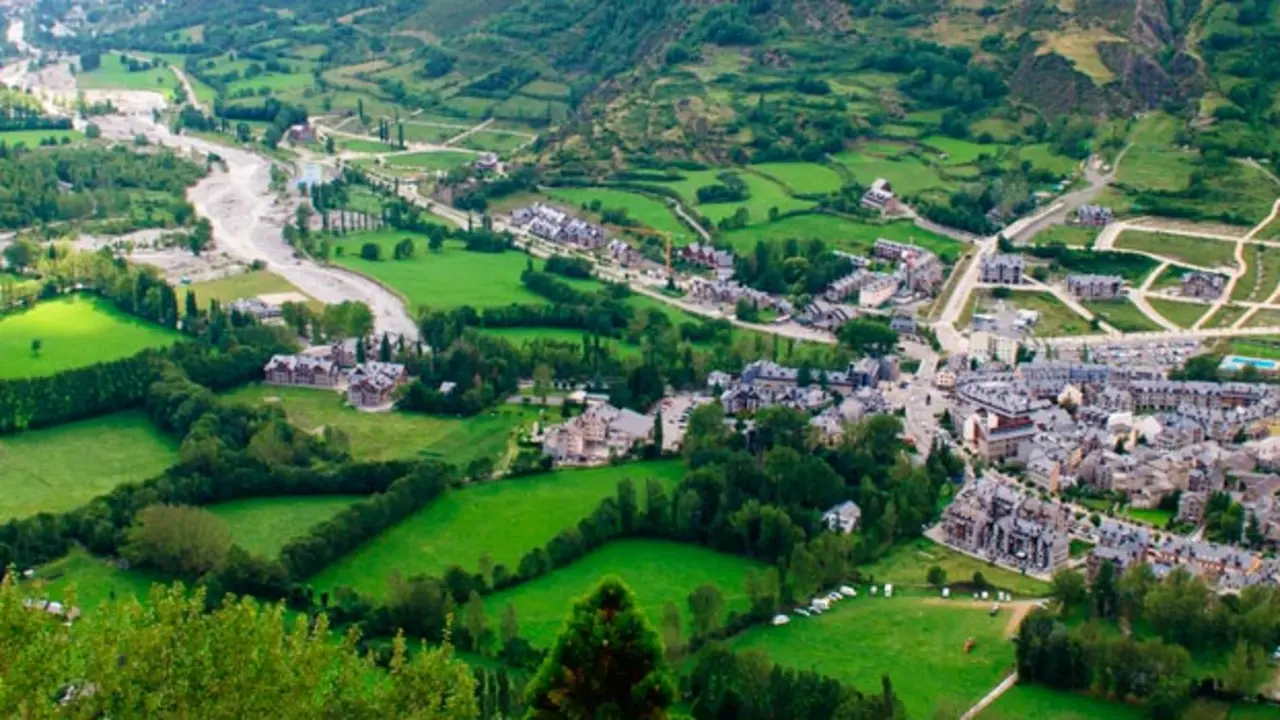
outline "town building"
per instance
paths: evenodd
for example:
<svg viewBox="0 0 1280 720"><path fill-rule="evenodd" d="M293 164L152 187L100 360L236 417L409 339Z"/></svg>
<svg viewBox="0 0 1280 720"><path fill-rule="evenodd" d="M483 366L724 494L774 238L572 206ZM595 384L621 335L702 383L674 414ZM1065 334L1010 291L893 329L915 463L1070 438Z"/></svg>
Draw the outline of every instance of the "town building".
<svg viewBox="0 0 1280 720"><path fill-rule="evenodd" d="M1077 209L1076 216L1077 222L1081 225L1092 227L1102 227L1108 224L1114 220L1114 215L1111 208L1095 205L1086 204L1081 206Z"/></svg>
<svg viewBox="0 0 1280 720"><path fill-rule="evenodd" d="M976 331L971 334L969 354L972 356L1000 362L1010 366L1016 363L1020 342L1019 338L1004 332L986 331Z"/></svg>
<svg viewBox="0 0 1280 720"><path fill-rule="evenodd" d="M558 463L586 465L606 463L612 458L625 456L637 446L652 441L654 431L655 419L627 409L620 409L606 403L590 405L583 414L546 430L542 450Z"/></svg>
<svg viewBox="0 0 1280 720"><path fill-rule="evenodd" d="M716 273L717 278L724 280L731 278L735 272L734 268L735 256L731 251L719 249L711 245L694 243L682 248L679 252L679 257L685 262L712 270Z"/></svg>
<svg viewBox="0 0 1280 720"><path fill-rule="evenodd" d="M266 383L275 385L332 388L338 384L341 376L339 366L331 360L304 355L274 355L264 367L264 377Z"/></svg>
<svg viewBox="0 0 1280 720"><path fill-rule="evenodd" d="M584 220L570 217L567 213L541 203L536 203L530 206L512 211L511 218L514 225L524 228L529 234L549 242L565 245L573 245L591 250L605 246L608 241L604 229Z"/></svg>
<svg viewBox="0 0 1280 720"><path fill-rule="evenodd" d="M877 178L862 197L860 202L862 206L883 212L892 212L896 203L895 195L889 182L883 178Z"/></svg>
<svg viewBox="0 0 1280 720"><path fill-rule="evenodd" d="M1227 282L1227 277L1218 274L1200 271L1194 271L1183 274L1181 281L1181 295L1187 297L1212 300L1220 297L1225 289Z"/></svg>
<svg viewBox="0 0 1280 720"><path fill-rule="evenodd" d="M1012 254L997 254L982 257L980 268L980 279L982 283L1009 285L1021 285L1024 281L1025 261L1020 255Z"/></svg>
<svg viewBox="0 0 1280 720"><path fill-rule="evenodd" d="M1041 501L1011 483L982 478L965 485L942 514L941 527L944 542L963 551L1009 566L1041 575L1048 575L1065 566L1069 558L1069 530L1071 514L1067 507L1058 503Z"/></svg>
<svg viewBox="0 0 1280 720"><path fill-rule="evenodd" d="M823 514L822 521L831 531L843 534L849 534L857 528L861 517L861 509L857 504L851 501L847 501L831 508Z"/></svg>
<svg viewBox="0 0 1280 720"><path fill-rule="evenodd" d="M229 307L230 312L253 317L260 321L274 320L281 317L282 311L280 306L267 303L257 298L239 299L232 302Z"/></svg>
<svg viewBox="0 0 1280 720"><path fill-rule="evenodd" d="M1084 300L1108 300L1120 297L1123 292L1124 280L1118 275L1072 274L1067 277L1067 289L1072 296Z"/></svg>
<svg viewBox="0 0 1280 720"><path fill-rule="evenodd" d="M393 401L396 389L409 382L408 372L404 365L396 363L366 362L352 369L347 376L347 399L350 406L362 409L388 409Z"/></svg>
<svg viewBox="0 0 1280 720"><path fill-rule="evenodd" d="M473 166L480 171L490 171L499 170L501 163L499 157L496 153L490 152L485 152L480 154L478 158L474 161Z"/></svg>

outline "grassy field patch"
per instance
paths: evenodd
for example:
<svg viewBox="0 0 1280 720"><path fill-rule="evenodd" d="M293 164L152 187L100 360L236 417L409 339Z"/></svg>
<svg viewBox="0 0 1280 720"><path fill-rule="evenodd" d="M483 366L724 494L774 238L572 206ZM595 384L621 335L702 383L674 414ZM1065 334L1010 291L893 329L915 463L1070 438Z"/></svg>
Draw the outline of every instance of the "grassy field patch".
<svg viewBox="0 0 1280 720"><path fill-rule="evenodd" d="M767 223L770 209L775 207L783 213L810 208L813 203L787 195L783 187L770 179L753 173L720 169L714 170L682 171L682 180L659 183L678 193L687 205L695 206L697 213L707 217L714 223L733 216L741 207L749 211L749 224ZM697 192L699 188L719 183L718 175L727 172L733 172L747 185L749 198L741 202L702 204L697 202Z"/></svg>
<svg viewBox="0 0 1280 720"><path fill-rule="evenodd" d="M931 718L940 704L969 707L991 689L1011 670L1015 650L1005 635L1009 612L988 616L989 604L960 600L945 601L934 598L900 597L881 599L861 592L859 598L844 600L829 612L810 618L794 617L789 625L754 627L731 641L735 649L761 649L779 664L816 671L846 681L864 693L876 693L883 675L889 676L910 717ZM972 651L965 653L965 645L971 639L975 641Z"/></svg>
<svg viewBox="0 0 1280 720"><path fill-rule="evenodd" d="M841 176L828 166L816 163L794 162L775 162L751 166L757 171L781 183L797 194L824 194L839 190L843 183Z"/></svg>
<svg viewBox="0 0 1280 720"><path fill-rule="evenodd" d="M1175 511L1158 509L1145 509L1141 508L1125 507L1122 511L1123 515L1139 522L1158 528L1164 528L1167 524L1176 515Z"/></svg>
<svg viewBox="0 0 1280 720"><path fill-rule="evenodd" d="M1229 354L1265 359L1280 360L1280 336L1269 337L1265 336L1255 336L1231 339L1227 346Z"/></svg>
<svg viewBox="0 0 1280 720"><path fill-rule="evenodd" d="M1203 327L1212 329L1215 328L1229 328L1247 312L1248 308L1232 305L1224 305L1206 321Z"/></svg>
<svg viewBox="0 0 1280 720"><path fill-rule="evenodd" d="M1235 267L1234 243L1204 238L1131 230L1126 230L1120 234L1115 243L1115 248L1142 251L1161 256L1172 261L1209 269L1227 266Z"/></svg>
<svg viewBox="0 0 1280 720"><path fill-rule="evenodd" d="M384 164L396 166L419 168L430 170L448 171L460 166L473 162L477 158L474 154L452 151L444 151L440 152L426 152L392 155L384 158Z"/></svg>
<svg viewBox="0 0 1280 720"><path fill-rule="evenodd" d="M630 477L642 491L647 478L657 478L670 488L686 473L678 460L580 470L563 470L545 474L486 483L452 491L321 572L312 582L317 588L332 589L343 584L375 596L381 596L392 573L399 570L406 577L420 573L441 574L453 564L474 570L481 555L488 553L494 562L515 569L525 553L550 541L557 533L587 517L604 498L615 495L617 482Z"/></svg>
<svg viewBox="0 0 1280 720"><path fill-rule="evenodd" d="M169 580L145 571L121 569L109 560L95 557L81 549L73 549L69 554L38 569L36 580L43 584L41 592L32 594L60 601L68 600L74 587L74 606L89 611L108 601L121 601L131 598L143 601L148 597L153 583L169 584Z"/></svg>
<svg viewBox="0 0 1280 720"><path fill-rule="evenodd" d="M478 131L464 138L459 144L463 147L479 151L492 152L505 155L533 141L534 137L530 135L513 134L504 132Z"/></svg>
<svg viewBox="0 0 1280 720"><path fill-rule="evenodd" d="M1108 301L1081 302L1085 307L1110 325L1123 332L1136 332L1157 331L1162 329L1159 325L1146 316L1128 298Z"/></svg>
<svg viewBox="0 0 1280 720"><path fill-rule="evenodd" d="M200 307L205 308L212 299L224 304L240 299L255 298L261 295L298 292L297 288L279 275L263 270L244 273L214 280L191 284L188 288L195 293ZM179 289L180 296L186 295Z"/></svg>
<svg viewBox="0 0 1280 720"><path fill-rule="evenodd" d="M1036 50L1038 55L1056 53L1069 60L1076 69L1093 80L1096 85L1104 85L1114 80L1116 75L1104 63L1097 47L1100 43L1122 43L1126 41L1102 28L1093 28L1086 30L1078 29L1061 32L1045 33L1039 38L1044 44Z"/></svg>
<svg viewBox="0 0 1280 720"><path fill-rule="evenodd" d="M629 218L650 229L670 233L675 236L683 236L684 241L676 244L687 244L697 237L695 232L678 220L665 202L659 198L638 193L599 187L576 188L564 187L549 189L548 194L553 198L573 205L575 209L598 200L601 204L602 209L625 209Z"/></svg>
<svg viewBox="0 0 1280 720"><path fill-rule="evenodd" d="M1144 707L1114 702L1091 695L1056 691L1042 685L1029 684L1015 686L1005 693L992 705L978 716L979 720L1095 720L1101 718L1112 720L1143 720L1150 717L1150 712Z"/></svg>
<svg viewBox="0 0 1280 720"><path fill-rule="evenodd" d="M1039 313L1039 319L1032 327L1033 335L1040 337L1052 337L1087 334L1093 332L1090 326L1090 322L1063 303L1050 292L1024 292L1020 291L1014 293L1007 302L1022 310L1031 310Z"/></svg>
<svg viewBox="0 0 1280 720"><path fill-rule="evenodd" d="M570 565L541 578L486 598L485 604L496 625L502 609L510 602L516 609L522 636L538 647L550 647L561 628L573 602L593 588L600 578L611 574L619 576L635 592L637 601L655 628L660 627L665 603L674 602L686 619L686 637L690 636L692 627L686 600L692 591L706 583L718 586L726 600L722 620L732 611L744 612L749 608L744 583L747 570L753 567L762 572L765 566L737 556L720 553L700 546L657 540L619 540L610 543Z"/></svg>
<svg viewBox="0 0 1280 720"><path fill-rule="evenodd" d="M1048 143L1037 143L1018 147L1017 155L1018 161L1030 161L1033 167L1047 170L1061 177L1070 175L1078 170L1080 164L1079 160L1058 154L1052 151Z"/></svg>
<svg viewBox="0 0 1280 720"><path fill-rule="evenodd" d="M944 259L953 260L965 249L962 243L917 227L909 221L882 223L868 222L819 213L790 216L771 223L725 232L720 237L740 253L750 253L757 242L780 242L793 238L800 240L820 239L830 247L856 253L868 253L877 239L882 238L895 241L916 244L934 252Z"/></svg>
<svg viewBox="0 0 1280 720"><path fill-rule="evenodd" d="M965 165L973 163L983 156L994 158L1003 153L1006 147L993 144L982 144L972 141L942 136L930 136L920 140L923 144L946 156L941 161L947 165Z"/></svg>
<svg viewBox="0 0 1280 720"><path fill-rule="evenodd" d="M165 66L134 72L130 72L127 66L120 63L119 55L103 55L101 67L89 72L82 72L76 75L77 88L84 90L129 90L158 92L168 96L177 82L175 75Z"/></svg>
<svg viewBox="0 0 1280 720"><path fill-rule="evenodd" d="M944 179L935 168L931 167L918 158L910 156L883 156L871 153L871 148L864 147L855 152L846 152L835 155L834 159L848 169L857 181L864 185L869 185L879 177L889 181L896 193L909 198L928 191L951 192L958 184Z"/></svg>
<svg viewBox="0 0 1280 720"><path fill-rule="evenodd" d="M1232 300L1261 302L1266 301L1275 290L1280 274L1280 249L1261 245L1247 245L1244 250L1246 265L1245 271L1236 284L1232 293Z"/></svg>
<svg viewBox="0 0 1280 720"><path fill-rule="evenodd" d="M0 142L10 147L21 144L31 148L39 147L43 141L54 140L61 144L64 140L75 141L83 139L83 133L77 130L26 130L16 131L0 132Z"/></svg>
<svg viewBox="0 0 1280 720"><path fill-rule="evenodd" d="M0 379L46 376L70 369L129 357L145 349L173 345L180 337L177 333L123 312L107 301L91 296L68 296L39 303L29 310L0 318ZM32 352L32 340L40 340L41 346L38 355Z"/></svg>
<svg viewBox="0 0 1280 720"><path fill-rule="evenodd" d="M1147 301L1156 312L1180 328L1190 328L1212 307L1204 304L1184 302L1160 298L1148 297Z"/></svg>
<svg viewBox="0 0 1280 720"><path fill-rule="evenodd" d="M362 153L383 153L398 151L400 148L394 146L377 140L369 139L369 140L344 137L340 137L336 140L337 150L344 151Z"/></svg>
<svg viewBox="0 0 1280 720"><path fill-rule="evenodd" d="M250 552L268 558L274 558L289 541L304 534L313 527L331 518L362 498L358 496L337 495L333 496L305 496L252 498L216 504L208 507L211 512L226 521L231 530L234 542Z"/></svg>
<svg viewBox="0 0 1280 720"><path fill-rule="evenodd" d="M1100 231L1096 228L1062 225L1055 225L1038 232L1033 238L1030 244L1041 245L1061 244L1070 247L1084 248L1091 247Z"/></svg>
<svg viewBox="0 0 1280 720"><path fill-rule="evenodd" d="M358 459L371 461L413 457L431 457L464 466L473 459L487 457L496 460L506 452L512 433L526 422L533 422L534 413L515 406L501 406L496 410L470 418L447 418L415 413L365 413L346 406L345 397L335 392L321 389L283 387L255 384L234 390L223 396L229 401L255 406L266 404L283 408L292 424L306 431L316 431L329 425L344 431L350 440L351 454Z"/></svg>
<svg viewBox="0 0 1280 720"><path fill-rule="evenodd" d="M1280 309L1260 309L1250 317L1244 326L1252 328L1259 327L1273 327L1280 326Z"/></svg>
<svg viewBox="0 0 1280 720"><path fill-rule="evenodd" d="M981 572L989 585L1012 592L1022 598L1041 598L1048 594L1048 583L991 565L925 539L918 539L897 546L888 554L873 564L859 567L862 576L872 582L882 583L889 582L904 588L924 589L930 595L936 594L926 580L928 569L936 564L945 571L949 582L970 582L975 572Z"/></svg>
<svg viewBox="0 0 1280 720"><path fill-rule="evenodd" d="M1173 139L1180 123L1178 119L1161 112L1153 112L1142 118L1134 129L1131 139L1132 145L1117 169L1117 181L1130 188L1175 191L1185 188L1195 167L1196 157L1195 153L1174 148Z"/></svg>
<svg viewBox="0 0 1280 720"><path fill-rule="evenodd" d="M59 513L74 509L124 483L141 481L157 475L178 461L177 443L162 434L142 412L126 412L0 437L0 521L28 516L42 512Z"/></svg>
<svg viewBox="0 0 1280 720"><path fill-rule="evenodd" d="M514 327L512 328L483 328L478 331L483 334L506 339L511 342L518 345L539 340L549 340L572 343L581 345L585 334L573 329L541 327ZM640 347L630 344L611 339L604 339L603 344L623 357L636 356L640 355Z"/></svg>

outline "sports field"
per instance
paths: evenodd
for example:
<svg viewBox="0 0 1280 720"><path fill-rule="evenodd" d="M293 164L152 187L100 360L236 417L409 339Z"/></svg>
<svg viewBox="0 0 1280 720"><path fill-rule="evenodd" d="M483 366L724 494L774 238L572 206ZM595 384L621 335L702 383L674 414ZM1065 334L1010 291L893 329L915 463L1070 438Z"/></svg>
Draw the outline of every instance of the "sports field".
<svg viewBox="0 0 1280 720"><path fill-rule="evenodd" d="M0 379L31 377L54 375L65 370L128 357L148 348L169 346L180 338L178 333L122 312L106 301L90 296L68 296L39 303L29 310L0 318ZM33 339L42 343L38 354L33 351Z"/></svg>
<svg viewBox="0 0 1280 720"><path fill-rule="evenodd" d="M559 532L588 516L604 498L614 496L618 480L631 477L641 498L646 479L655 477L671 488L685 473L684 465L676 460L581 470L562 470L540 475L489 482L451 492L325 569L310 581L319 589L329 590L344 584L374 596L381 596L392 573L398 570L406 577L421 573L441 574L453 564L474 570L480 557L487 552L494 561L515 569L526 552L543 546Z"/></svg>
<svg viewBox="0 0 1280 720"><path fill-rule="evenodd" d="M593 588L600 578L610 574L618 576L631 587L654 628L660 628L665 604L673 601L686 619L685 637L687 641L691 630L687 599L692 590L707 583L718 586L726 599L721 620L726 620L730 611L745 612L749 607L745 587L746 570L754 568L763 573L765 566L738 556L719 553L701 546L658 540L620 540L608 544L574 563L536 580L485 598L485 605L496 626L501 610L509 603L515 606L522 636L538 647L549 647L559 632L573 602Z"/></svg>
<svg viewBox="0 0 1280 720"><path fill-rule="evenodd" d="M608 188L566 188L552 188L548 194L553 198L573 205L577 209L583 205L598 200L601 204L602 209L626 209L629 218L647 228L672 234L675 245L682 246L695 241L697 237L693 230L678 220L662 199L652 196Z"/></svg>
<svg viewBox="0 0 1280 720"><path fill-rule="evenodd" d="M327 390L250 384L222 396L231 401L255 406L265 403L283 408L292 424L306 431L314 431L326 426L339 428L348 435L352 456L362 460L380 460L414 457L434 457L462 466L479 457L489 457L497 461L506 453L513 431L536 418L535 412L514 406L501 405L495 410L470 418L461 419L413 413L365 413L346 406L343 395Z"/></svg>
<svg viewBox="0 0 1280 720"><path fill-rule="evenodd" d="M41 512L59 513L74 509L124 483L141 481L157 475L178 461L177 444L154 427L142 412L126 412L0 437L0 522L10 518L29 516Z"/></svg>
<svg viewBox="0 0 1280 720"><path fill-rule="evenodd" d="M542 303L546 301L520 284L520 276L528 264L528 256L516 250L499 254L467 252L459 242L447 241L440 253L428 251L426 237L393 229L351 234L334 242L343 249L343 255L334 257L334 262L372 277L388 285L405 297L412 308L425 307L445 310L467 305L479 308L520 303ZM399 261L392 259L395 244L405 238L413 239L417 248L414 258ZM383 259L378 261L363 260L359 255L362 245L369 242L381 245Z"/></svg>
<svg viewBox="0 0 1280 720"><path fill-rule="evenodd" d="M1235 267L1234 243L1210 239L1130 230L1126 230L1116 239L1115 248L1143 251L1164 257L1172 261L1208 269L1226 266Z"/></svg>
<svg viewBox="0 0 1280 720"><path fill-rule="evenodd" d="M965 249L962 243L917 227L909 221L882 223L864 222L821 213L813 213L790 216L777 221L722 233L721 238L740 253L750 253L758 241L779 242L794 238L799 240L820 239L830 247L854 253L867 253L879 238L900 242L917 244L936 253L944 259L953 260Z"/></svg>
<svg viewBox="0 0 1280 720"><path fill-rule="evenodd" d="M329 519L359 500L360 496L336 495L256 498L240 500L208 506L208 510L225 521L230 528L234 542L250 552L269 558L274 558L288 541L305 533L311 528Z"/></svg>
<svg viewBox="0 0 1280 720"><path fill-rule="evenodd" d="M930 718L938 707L969 707L993 688L1013 668L1014 648L1007 636L1012 615L1008 609L992 618L988 613L991 604L938 598L900 597L885 599L860 592L858 598L846 599L822 615L807 618L794 616L788 626L756 626L731 641L736 649L760 648L781 665L812 670L848 682L863 693L878 693L883 675L888 675L910 718ZM967 641L975 641L971 652L964 651Z"/></svg>

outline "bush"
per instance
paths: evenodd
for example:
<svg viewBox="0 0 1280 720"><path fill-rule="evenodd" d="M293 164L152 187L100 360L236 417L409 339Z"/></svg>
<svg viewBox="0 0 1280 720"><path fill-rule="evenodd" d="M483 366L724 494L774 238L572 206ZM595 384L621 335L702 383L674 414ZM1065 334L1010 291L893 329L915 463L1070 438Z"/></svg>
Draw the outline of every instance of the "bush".
<svg viewBox="0 0 1280 720"><path fill-rule="evenodd" d="M374 243L366 243L361 246L360 257L363 259L373 261L377 261L381 259L381 250L380 246Z"/></svg>

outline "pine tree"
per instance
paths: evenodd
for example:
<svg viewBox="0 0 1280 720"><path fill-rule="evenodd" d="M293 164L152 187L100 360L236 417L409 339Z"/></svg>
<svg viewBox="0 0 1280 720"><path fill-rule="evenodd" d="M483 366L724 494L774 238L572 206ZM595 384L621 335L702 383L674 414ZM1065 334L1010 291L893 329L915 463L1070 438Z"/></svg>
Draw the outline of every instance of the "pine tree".
<svg viewBox="0 0 1280 720"><path fill-rule="evenodd" d="M388 334L384 332L383 334L379 351L379 360L385 363L390 362L392 358L392 348Z"/></svg>
<svg viewBox="0 0 1280 720"><path fill-rule="evenodd" d="M356 343L356 360L358 364L363 364L367 361L365 345L363 338L357 338Z"/></svg>
<svg viewBox="0 0 1280 720"><path fill-rule="evenodd" d="M529 719L612 717L646 719L665 718L667 709L675 699L675 687L664 660L661 641L636 603L631 591L617 578L611 576L603 579L593 591L575 604L566 625L528 688Z"/></svg>

